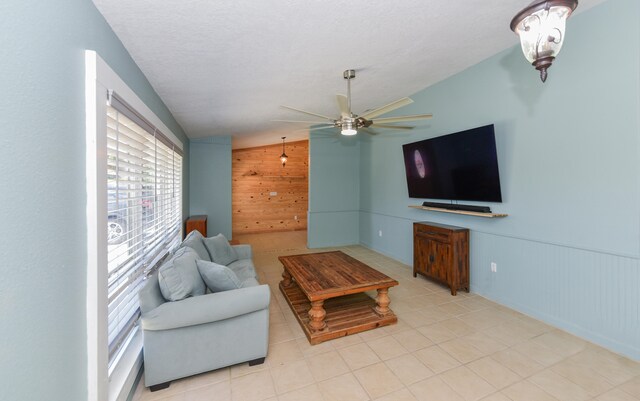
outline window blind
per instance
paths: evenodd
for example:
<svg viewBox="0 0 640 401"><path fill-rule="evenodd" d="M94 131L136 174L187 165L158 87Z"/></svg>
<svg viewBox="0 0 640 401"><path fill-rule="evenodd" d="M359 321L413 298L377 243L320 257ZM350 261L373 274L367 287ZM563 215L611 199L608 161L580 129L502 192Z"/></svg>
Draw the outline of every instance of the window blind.
<svg viewBox="0 0 640 401"><path fill-rule="evenodd" d="M114 93L110 93L110 98L107 107L107 170L108 256L108 322L109 368L110 372L130 339L137 330L140 317L138 292L144 284L144 280L158 260L179 244L181 238L182 182L182 153L170 140Z"/></svg>

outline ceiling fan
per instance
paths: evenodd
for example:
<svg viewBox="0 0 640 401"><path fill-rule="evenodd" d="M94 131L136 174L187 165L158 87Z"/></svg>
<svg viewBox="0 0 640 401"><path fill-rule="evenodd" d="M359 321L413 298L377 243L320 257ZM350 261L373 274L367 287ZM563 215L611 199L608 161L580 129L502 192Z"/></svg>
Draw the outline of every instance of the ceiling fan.
<svg viewBox="0 0 640 401"><path fill-rule="evenodd" d="M408 130L415 128L411 126L391 125L394 123L428 119L432 118L432 114L426 114L379 118L377 117L407 105L414 101L407 97L400 99L378 108L366 112L360 116L352 113L351 108L351 97L350 80L355 78L355 70L352 69L344 71L343 76L347 81L347 96L341 95L336 95L337 102L341 117L334 118L284 105L280 107L324 119L323 121L279 120L272 120L274 121L294 123L323 124L323 126L316 127L309 129L310 131L331 128L339 128L342 135L355 135L359 130L374 135L377 133L368 129L370 127L375 128Z"/></svg>

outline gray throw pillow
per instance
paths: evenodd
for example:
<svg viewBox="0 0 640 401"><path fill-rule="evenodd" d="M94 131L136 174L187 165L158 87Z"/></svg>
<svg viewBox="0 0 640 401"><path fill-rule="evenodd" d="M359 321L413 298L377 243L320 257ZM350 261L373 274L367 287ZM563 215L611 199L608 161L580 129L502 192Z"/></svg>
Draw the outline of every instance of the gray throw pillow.
<svg viewBox="0 0 640 401"><path fill-rule="evenodd" d="M198 269L207 286L211 292L218 292L242 288L242 284L232 270L225 266L212 262L200 260L196 261Z"/></svg>
<svg viewBox="0 0 640 401"><path fill-rule="evenodd" d="M222 233L215 236L203 239L204 244L211 257L211 261L226 266L235 261L238 260L237 254L226 238Z"/></svg>
<svg viewBox="0 0 640 401"><path fill-rule="evenodd" d="M184 247L176 251L172 258L161 266L158 270L158 281L161 293L166 300L171 301L178 301L191 296L203 295L206 290L205 284L202 279L199 273L196 262L199 258L197 252L188 247Z"/></svg>
<svg viewBox="0 0 640 401"><path fill-rule="evenodd" d="M211 261L211 258L207 249L204 245L203 240L204 238L200 232L196 230L189 233L184 240L180 245L180 248L189 247L196 251L200 259L208 261Z"/></svg>

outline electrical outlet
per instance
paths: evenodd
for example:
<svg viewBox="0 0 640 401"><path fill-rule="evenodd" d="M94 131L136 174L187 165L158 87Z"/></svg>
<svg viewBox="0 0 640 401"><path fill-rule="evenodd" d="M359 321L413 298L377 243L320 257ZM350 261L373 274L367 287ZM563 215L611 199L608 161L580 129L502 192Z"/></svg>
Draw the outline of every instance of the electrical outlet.
<svg viewBox="0 0 640 401"><path fill-rule="evenodd" d="M382 237L382 230L379 230L378 232L378 236L381 237Z"/></svg>
<svg viewBox="0 0 640 401"><path fill-rule="evenodd" d="M496 273L497 271L497 264L495 262L491 262L491 272Z"/></svg>
<svg viewBox="0 0 640 401"><path fill-rule="evenodd" d="M294 217L294 220L298 221L296 220L298 220L298 216L296 214Z"/></svg>
<svg viewBox="0 0 640 401"><path fill-rule="evenodd" d="M278 193L276 192L270 192L269 195L272 196L277 196Z"/></svg>

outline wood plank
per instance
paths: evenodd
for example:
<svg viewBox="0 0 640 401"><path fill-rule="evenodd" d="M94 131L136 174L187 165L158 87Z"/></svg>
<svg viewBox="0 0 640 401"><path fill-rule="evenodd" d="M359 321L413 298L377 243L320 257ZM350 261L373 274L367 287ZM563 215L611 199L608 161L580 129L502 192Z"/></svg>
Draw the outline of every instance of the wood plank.
<svg viewBox="0 0 640 401"><path fill-rule="evenodd" d="M340 251L335 251L278 257L285 269L280 289L305 333L311 344L315 344L332 339L396 323L398 319L389 308L388 287L399 285L397 281ZM378 303L370 297L364 291L378 289ZM322 318L322 309L327 313ZM313 320L309 313L311 309L313 313ZM312 325L319 329L314 331Z"/></svg>
<svg viewBox="0 0 640 401"><path fill-rule="evenodd" d="M397 281L340 251L325 252L286 256L278 257L285 269L292 275L307 297L312 301L321 300L329 298L382 288L387 288L398 285Z"/></svg>
<svg viewBox="0 0 640 401"><path fill-rule="evenodd" d="M416 205L409 205L410 208L420 209L422 210L442 212L449 213L467 215L475 216L479 217L492 218L507 217L509 214L495 213L486 213L469 211L457 210L446 209L431 207Z"/></svg>
<svg viewBox="0 0 640 401"><path fill-rule="evenodd" d="M364 293L360 293L329 299L324 303L326 328L322 330L314 332L310 329L308 312L311 307L310 301L306 297L298 285L294 282L291 286L284 288L281 282L280 289L295 315L307 338L312 345L333 339L397 323L397 317L392 313L383 317L378 316L373 309L376 305L374 300Z"/></svg>
<svg viewBox="0 0 640 401"><path fill-rule="evenodd" d="M233 234L302 230L307 229L308 189L308 141L287 142L285 150L289 158L285 168L280 163L279 156L282 152L282 144L243 149L232 150L232 228ZM275 196L270 194L277 191Z"/></svg>

